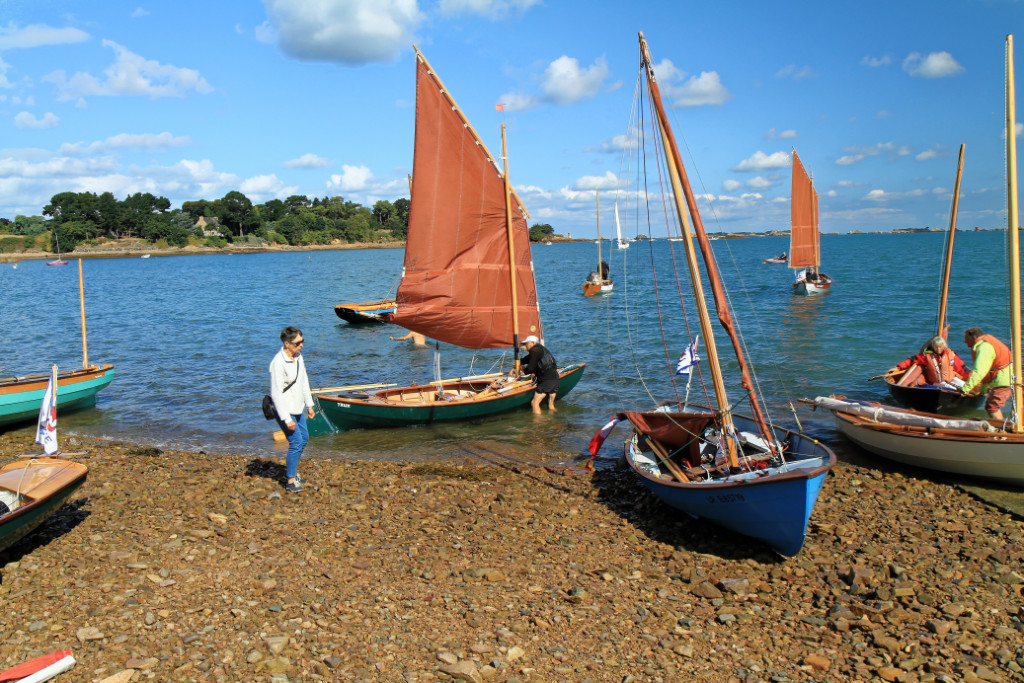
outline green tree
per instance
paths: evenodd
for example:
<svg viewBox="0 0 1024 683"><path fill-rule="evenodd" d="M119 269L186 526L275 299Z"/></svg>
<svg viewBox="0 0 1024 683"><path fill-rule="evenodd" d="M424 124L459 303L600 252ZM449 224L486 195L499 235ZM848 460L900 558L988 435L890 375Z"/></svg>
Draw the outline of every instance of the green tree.
<svg viewBox="0 0 1024 683"><path fill-rule="evenodd" d="M538 223L530 227L529 232L529 238L531 242L539 242L544 241L549 237L554 234L554 229L548 224L542 224Z"/></svg>
<svg viewBox="0 0 1024 683"><path fill-rule="evenodd" d="M372 212L373 216L381 226L385 226L396 212L394 206L390 201L384 200L379 200L374 205Z"/></svg>
<svg viewBox="0 0 1024 683"><path fill-rule="evenodd" d="M255 214L252 202L242 193L238 191L229 191L220 201L222 207L221 222L228 227L233 235L243 236L254 229L259 225L259 217Z"/></svg>
<svg viewBox="0 0 1024 683"><path fill-rule="evenodd" d="M259 206L258 214L262 221L271 223L275 222L285 215L287 207L283 201L279 199L272 199Z"/></svg>

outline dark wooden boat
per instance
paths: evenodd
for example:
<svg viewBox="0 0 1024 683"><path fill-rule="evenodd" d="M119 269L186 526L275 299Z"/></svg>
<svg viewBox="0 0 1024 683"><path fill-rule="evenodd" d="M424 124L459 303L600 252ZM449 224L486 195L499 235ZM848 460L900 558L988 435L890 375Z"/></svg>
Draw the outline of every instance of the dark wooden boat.
<svg viewBox="0 0 1024 683"><path fill-rule="evenodd" d="M903 386L898 383L902 375L884 378L890 394L897 403L904 407L923 412L950 415L969 415L976 412L982 412L986 396L977 394L967 395L955 390L945 389L939 386L926 384L914 386Z"/></svg>
<svg viewBox="0 0 1024 683"><path fill-rule="evenodd" d="M352 324L388 322L387 316L395 312L396 299L382 299L373 301L358 303L348 303L335 306L335 312L338 317Z"/></svg>

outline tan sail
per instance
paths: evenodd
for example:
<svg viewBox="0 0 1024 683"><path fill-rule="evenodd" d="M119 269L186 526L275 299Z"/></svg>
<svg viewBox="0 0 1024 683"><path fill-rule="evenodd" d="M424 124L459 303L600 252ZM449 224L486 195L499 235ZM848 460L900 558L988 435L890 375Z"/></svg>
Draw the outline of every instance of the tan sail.
<svg viewBox="0 0 1024 683"><path fill-rule="evenodd" d="M791 227L791 240L789 258L789 265L793 268L816 268L820 265L818 219L818 199L811 180L794 148L792 155Z"/></svg>

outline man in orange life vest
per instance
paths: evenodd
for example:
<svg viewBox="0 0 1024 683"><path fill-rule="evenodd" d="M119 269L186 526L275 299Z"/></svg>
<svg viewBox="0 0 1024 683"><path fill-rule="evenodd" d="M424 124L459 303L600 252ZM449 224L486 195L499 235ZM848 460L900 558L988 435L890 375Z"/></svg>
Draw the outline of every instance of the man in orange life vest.
<svg viewBox="0 0 1024 683"><path fill-rule="evenodd" d="M987 390L985 408L991 418L999 420L1005 419L1001 409L1011 395L1011 356L1009 348L994 336L985 334L980 328L972 327L965 330L964 341L971 350L974 363L974 370L962 388L963 393L972 393L977 388L977 393Z"/></svg>
<svg viewBox="0 0 1024 683"><path fill-rule="evenodd" d="M938 385L942 384L949 388L959 388L969 374L961 359L948 345L945 339L941 336L936 336L926 342L919 353L902 361L886 373L890 375L910 368L915 365L921 366L922 372L916 383L905 384L901 382L903 386L916 386L922 384Z"/></svg>

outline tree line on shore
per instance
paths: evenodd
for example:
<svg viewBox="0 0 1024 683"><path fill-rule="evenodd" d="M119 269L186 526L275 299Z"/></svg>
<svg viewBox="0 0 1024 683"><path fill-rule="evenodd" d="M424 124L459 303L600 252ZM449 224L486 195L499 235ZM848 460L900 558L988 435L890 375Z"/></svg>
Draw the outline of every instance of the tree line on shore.
<svg viewBox="0 0 1024 683"><path fill-rule="evenodd" d="M213 247L224 247L231 243L290 245L294 246L399 241L407 237L410 199L378 200L371 209L338 196L318 198L297 195L255 204L240 191L230 191L221 199L188 201L175 210L167 198L139 192L119 200L110 192L64 192L54 195L39 216L17 215L14 220L0 217L0 232L12 235L0 238L0 253L18 252L36 248L68 252L83 244L95 246L106 240L140 238L160 246L184 247L190 244ZM531 241L541 241L554 233L549 224L536 224L530 228Z"/></svg>

